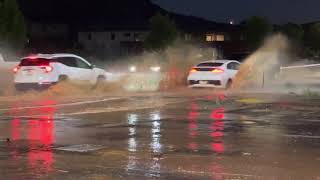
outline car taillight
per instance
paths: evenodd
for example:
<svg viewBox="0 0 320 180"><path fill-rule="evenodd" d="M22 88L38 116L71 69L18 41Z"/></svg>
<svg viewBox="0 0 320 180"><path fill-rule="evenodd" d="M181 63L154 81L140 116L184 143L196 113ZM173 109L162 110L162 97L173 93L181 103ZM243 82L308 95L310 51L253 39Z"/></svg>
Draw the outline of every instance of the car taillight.
<svg viewBox="0 0 320 180"><path fill-rule="evenodd" d="M194 69L191 69L189 73L193 73L197 72L197 70L193 68Z"/></svg>
<svg viewBox="0 0 320 180"><path fill-rule="evenodd" d="M17 66L13 68L13 72L16 73L19 71L20 67L21 66Z"/></svg>
<svg viewBox="0 0 320 180"><path fill-rule="evenodd" d="M52 72L53 71L53 67L51 66L41 66L42 69L44 69L46 73Z"/></svg>
<svg viewBox="0 0 320 180"><path fill-rule="evenodd" d="M211 71L211 72L216 73L223 73L225 71L222 69L216 68Z"/></svg>

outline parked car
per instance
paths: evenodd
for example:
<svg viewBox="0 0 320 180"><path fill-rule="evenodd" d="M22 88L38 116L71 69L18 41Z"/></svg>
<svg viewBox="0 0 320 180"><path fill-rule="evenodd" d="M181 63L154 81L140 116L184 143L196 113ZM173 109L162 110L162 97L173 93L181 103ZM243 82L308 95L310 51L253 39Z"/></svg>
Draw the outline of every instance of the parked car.
<svg viewBox="0 0 320 180"><path fill-rule="evenodd" d="M20 62L13 70L15 74L14 80L15 86L17 90L24 90L32 88L46 88L59 82L69 80L77 82L86 82L94 85L101 82L106 80L106 72L102 69L98 68L91 64L83 58L79 56L72 54L39 54L35 55L32 55L22 58Z"/></svg>
<svg viewBox="0 0 320 180"><path fill-rule="evenodd" d="M226 88L226 89L230 87L234 78L238 71L240 66L240 62L233 60L211 60L213 61L208 61L200 63L191 69L188 77L188 81L189 87L209 87Z"/></svg>

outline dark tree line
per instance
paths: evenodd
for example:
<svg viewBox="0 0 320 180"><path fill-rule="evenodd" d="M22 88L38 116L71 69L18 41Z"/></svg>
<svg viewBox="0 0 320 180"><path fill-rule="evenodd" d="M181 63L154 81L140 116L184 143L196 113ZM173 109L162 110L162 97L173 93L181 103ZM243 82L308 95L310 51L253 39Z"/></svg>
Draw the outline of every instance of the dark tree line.
<svg viewBox="0 0 320 180"><path fill-rule="evenodd" d="M176 26L173 20L172 20L167 16L159 13L151 18L150 21L150 30L151 30L147 37L146 36L145 45L146 49L151 50L155 50L155 51L164 49L168 46L172 44L176 40L178 35L178 31Z"/></svg>
<svg viewBox="0 0 320 180"><path fill-rule="evenodd" d="M21 12L16 0L3 0L1 1L0 2L0 41L2 46L5 45L5 46L14 47L19 47L23 46L26 42L26 34L27 34L26 30L26 26L24 18Z"/></svg>
<svg viewBox="0 0 320 180"><path fill-rule="evenodd" d="M266 18L262 17L255 16L248 19L242 23L242 27L249 47L254 50L260 47L265 39L267 37L272 34L277 33L281 33L287 36L295 52L298 56L307 57L320 57L320 23L316 23L301 25L299 24L289 23L281 25L272 25Z"/></svg>
<svg viewBox="0 0 320 180"><path fill-rule="evenodd" d="M255 16L244 21L241 25L242 30L248 45L253 50L254 50L261 46L266 37L274 33L280 32L287 36L294 46L297 47L300 56L313 57L320 57L320 23L316 23L304 25L289 23L282 25L272 25L266 18ZM21 47L27 43L27 33L25 20L18 4L16 0L0 0L0 46L6 45L10 47ZM162 50L173 43L178 37L179 33L175 24L169 17L169 16L158 14L150 19L150 32L146 39L145 44L146 49L153 50Z"/></svg>

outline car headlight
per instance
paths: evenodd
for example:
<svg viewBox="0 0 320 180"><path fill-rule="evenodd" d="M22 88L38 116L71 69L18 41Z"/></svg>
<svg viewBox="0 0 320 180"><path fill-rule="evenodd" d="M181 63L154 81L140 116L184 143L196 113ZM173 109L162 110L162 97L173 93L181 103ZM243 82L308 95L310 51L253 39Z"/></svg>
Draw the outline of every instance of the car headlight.
<svg viewBox="0 0 320 180"><path fill-rule="evenodd" d="M130 72L136 72L136 66L130 66L129 69Z"/></svg>
<svg viewBox="0 0 320 180"><path fill-rule="evenodd" d="M154 72L159 72L161 68L158 66L153 66L155 67L150 67L150 70Z"/></svg>

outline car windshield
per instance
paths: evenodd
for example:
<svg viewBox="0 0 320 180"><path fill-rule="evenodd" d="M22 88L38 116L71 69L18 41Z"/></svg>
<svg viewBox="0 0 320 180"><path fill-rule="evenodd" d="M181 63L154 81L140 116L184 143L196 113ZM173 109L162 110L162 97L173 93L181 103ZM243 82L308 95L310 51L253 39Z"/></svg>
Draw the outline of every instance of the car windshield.
<svg viewBox="0 0 320 180"><path fill-rule="evenodd" d="M218 63L209 62L205 63L201 63L196 66L198 67L219 67L223 65L223 63Z"/></svg>
<svg viewBox="0 0 320 180"><path fill-rule="evenodd" d="M49 59L39 58L32 59L28 58L24 58L26 59L22 59L20 63L20 66L43 66L48 65L50 61Z"/></svg>

